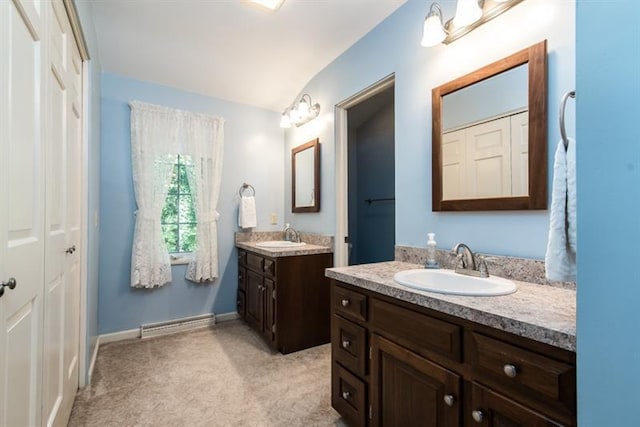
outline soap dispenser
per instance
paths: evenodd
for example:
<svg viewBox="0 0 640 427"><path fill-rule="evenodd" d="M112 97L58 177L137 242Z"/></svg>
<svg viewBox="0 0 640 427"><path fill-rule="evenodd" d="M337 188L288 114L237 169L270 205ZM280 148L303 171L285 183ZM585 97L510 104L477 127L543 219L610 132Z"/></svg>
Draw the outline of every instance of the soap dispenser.
<svg viewBox="0 0 640 427"><path fill-rule="evenodd" d="M427 261L424 268L433 269L439 269L440 267L439 263L436 260L436 248L435 233L428 233L427 252Z"/></svg>

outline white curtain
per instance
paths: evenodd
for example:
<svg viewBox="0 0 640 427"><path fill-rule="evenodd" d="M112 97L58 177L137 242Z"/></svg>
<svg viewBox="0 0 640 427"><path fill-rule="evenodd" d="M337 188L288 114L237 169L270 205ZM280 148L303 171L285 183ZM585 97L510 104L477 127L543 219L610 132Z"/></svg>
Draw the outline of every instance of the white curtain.
<svg viewBox="0 0 640 427"><path fill-rule="evenodd" d="M219 196L222 171L224 132L222 119L203 115L191 114L184 118L185 130L186 152L189 156L189 163L186 168L193 201L195 206L197 226L196 233L196 249L187 268L185 277L189 280L196 282L210 282L219 277L218 264L217 235L217 222L219 215L216 209Z"/></svg>
<svg viewBox="0 0 640 427"><path fill-rule="evenodd" d="M224 122L222 118L163 107L134 101L131 105L132 159L135 195L138 209L132 254L131 285L135 287L152 287L161 286L171 281L171 269L169 256L162 231L161 216L177 154L185 155L187 174L196 211L196 249L188 266L185 277L193 282L210 282L218 278L217 224L218 214L216 209L220 191L224 138Z"/></svg>
<svg viewBox="0 0 640 427"><path fill-rule="evenodd" d="M169 256L162 230L161 215L167 194L175 161L175 148L179 128L177 118L161 108L137 102L131 102L131 153L134 190L137 207L131 263L131 287L153 288L171 282L171 268Z"/></svg>

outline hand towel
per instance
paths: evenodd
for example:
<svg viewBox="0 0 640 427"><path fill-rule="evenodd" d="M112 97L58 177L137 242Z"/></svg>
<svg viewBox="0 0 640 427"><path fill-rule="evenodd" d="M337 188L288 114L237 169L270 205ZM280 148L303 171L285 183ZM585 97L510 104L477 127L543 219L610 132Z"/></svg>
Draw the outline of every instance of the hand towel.
<svg viewBox="0 0 640 427"><path fill-rule="evenodd" d="M257 220L255 200L254 196L242 196L240 201L238 223L241 228L252 228L257 226Z"/></svg>
<svg viewBox="0 0 640 427"><path fill-rule="evenodd" d="M576 281L576 253L577 249L576 216L576 186L575 141L570 139L566 151L563 141L559 142L555 153L553 182L548 244L545 257L546 279L560 281Z"/></svg>

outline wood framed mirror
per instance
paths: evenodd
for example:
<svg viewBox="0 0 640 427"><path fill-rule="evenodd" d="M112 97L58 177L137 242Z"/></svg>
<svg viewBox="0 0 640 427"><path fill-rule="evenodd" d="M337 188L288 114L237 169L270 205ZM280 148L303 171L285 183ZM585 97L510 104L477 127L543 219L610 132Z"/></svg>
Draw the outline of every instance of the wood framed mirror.
<svg viewBox="0 0 640 427"><path fill-rule="evenodd" d="M319 138L313 140L292 149L292 213L319 212L320 208L320 149Z"/></svg>
<svg viewBox="0 0 640 427"><path fill-rule="evenodd" d="M547 208L547 50L546 40L433 89L432 98L432 211L443 211L533 210Z"/></svg>

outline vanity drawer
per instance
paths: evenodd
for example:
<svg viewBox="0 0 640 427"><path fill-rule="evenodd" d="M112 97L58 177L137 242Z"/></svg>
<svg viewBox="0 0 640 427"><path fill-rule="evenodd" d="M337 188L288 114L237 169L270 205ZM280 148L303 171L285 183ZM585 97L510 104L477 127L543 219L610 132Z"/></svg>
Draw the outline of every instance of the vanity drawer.
<svg viewBox="0 0 640 427"><path fill-rule="evenodd" d="M333 292L332 303L334 312L342 316L358 321L367 321L367 297L359 293L337 286L333 286Z"/></svg>
<svg viewBox="0 0 640 427"><path fill-rule="evenodd" d="M257 272L262 273L263 271L263 257L256 255L252 253L247 253L246 256L246 263L247 267Z"/></svg>
<svg viewBox="0 0 640 427"><path fill-rule="evenodd" d="M459 363L461 359L461 347L462 331L461 327L396 305L374 299L371 304L370 319L372 331L391 338L398 343L427 357L423 350L433 351Z"/></svg>
<svg viewBox="0 0 640 427"><path fill-rule="evenodd" d="M367 337L366 329L354 323L335 315L332 317L332 352L334 359L353 372L361 376L366 375L367 349L366 341Z"/></svg>
<svg viewBox="0 0 640 427"><path fill-rule="evenodd" d="M336 363L332 363L332 405L348 422L349 426L365 426L366 422L366 384Z"/></svg>
<svg viewBox="0 0 640 427"><path fill-rule="evenodd" d="M518 347L496 339L473 332L471 360L474 371L479 374L500 379L499 383L504 385L505 391L518 394L525 397L534 396L540 399L559 402L572 412L575 408L575 367L529 350Z"/></svg>

